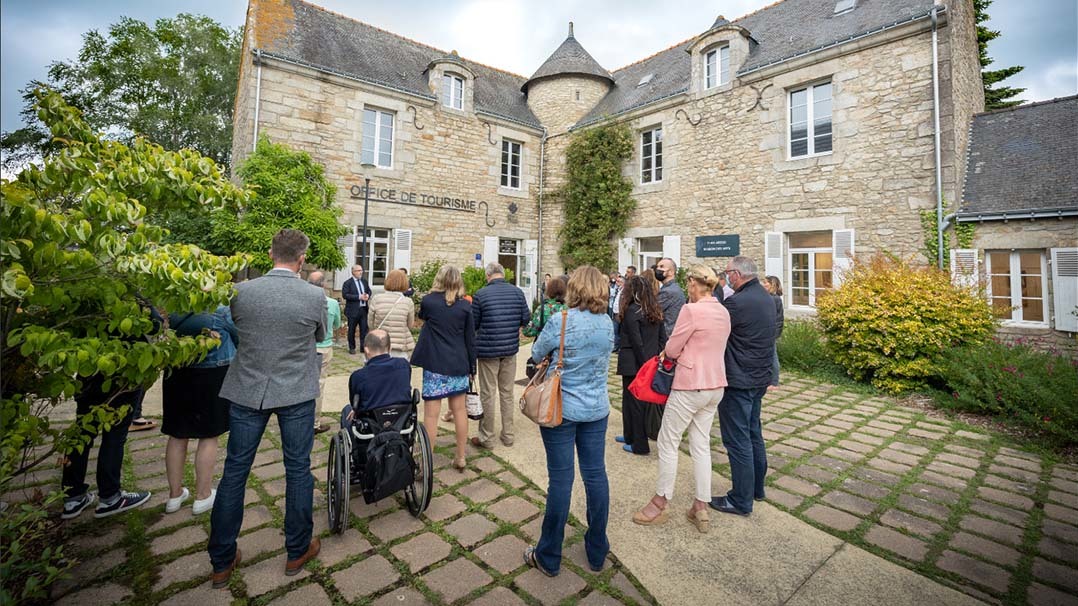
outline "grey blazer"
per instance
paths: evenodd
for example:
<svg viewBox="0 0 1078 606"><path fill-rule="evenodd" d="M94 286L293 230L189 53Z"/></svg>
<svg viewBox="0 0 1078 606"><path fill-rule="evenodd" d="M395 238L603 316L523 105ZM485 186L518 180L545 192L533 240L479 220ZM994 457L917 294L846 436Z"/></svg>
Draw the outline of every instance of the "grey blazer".
<svg viewBox="0 0 1078 606"><path fill-rule="evenodd" d="M238 284L237 293L231 303L231 313L240 337L236 355L230 366L219 395L236 404L258 409L272 409L285 407L315 399L319 392L318 384L320 364L316 343L324 339L327 329L327 309L323 290L309 284L287 269L273 269L262 277Z"/></svg>

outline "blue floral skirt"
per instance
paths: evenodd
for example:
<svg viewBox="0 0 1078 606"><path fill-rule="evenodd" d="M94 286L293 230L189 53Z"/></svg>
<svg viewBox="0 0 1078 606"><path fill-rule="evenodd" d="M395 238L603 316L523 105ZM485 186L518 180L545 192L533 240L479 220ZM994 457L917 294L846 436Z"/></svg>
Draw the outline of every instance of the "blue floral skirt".
<svg viewBox="0 0 1078 606"><path fill-rule="evenodd" d="M423 372L423 383L422 396L423 400L435 400L461 394L465 394L468 389L469 381L467 375L457 376L444 375L425 370Z"/></svg>

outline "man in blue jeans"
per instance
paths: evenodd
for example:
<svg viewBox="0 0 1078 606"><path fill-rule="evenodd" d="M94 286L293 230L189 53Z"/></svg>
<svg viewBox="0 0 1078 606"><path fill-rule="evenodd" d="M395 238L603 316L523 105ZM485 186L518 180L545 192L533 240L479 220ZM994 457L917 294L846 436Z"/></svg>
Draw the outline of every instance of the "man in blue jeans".
<svg viewBox="0 0 1078 606"><path fill-rule="evenodd" d="M286 477L285 543L287 554L285 575L296 575L320 550L320 541L313 537L313 477L310 471L310 453L313 445L315 400L319 392L320 361L315 345L325 337L328 315L323 291L299 278L310 240L299 230L283 229L273 239L270 254L275 267L262 277L239 284L230 309L239 334L237 351L219 395L231 401L230 432L223 475L217 490L208 549L213 569L212 580L213 588L224 588L242 557L236 541L242 524L245 491L248 475L271 414L276 414L280 430Z"/></svg>
<svg viewBox="0 0 1078 606"><path fill-rule="evenodd" d="M742 515L751 513L754 500L763 500L767 462L761 424L761 402L771 379L772 349L776 335L776 309L774 301L758 280L756 263L747 257L737 256L729 262L726 269L727 281L735 292L723 300L731 319L731 331L724 357L728 385L718 407L722 443L727 452L731 468L732 488L725 496L713 496L710 507L720 512Z"/></svg>

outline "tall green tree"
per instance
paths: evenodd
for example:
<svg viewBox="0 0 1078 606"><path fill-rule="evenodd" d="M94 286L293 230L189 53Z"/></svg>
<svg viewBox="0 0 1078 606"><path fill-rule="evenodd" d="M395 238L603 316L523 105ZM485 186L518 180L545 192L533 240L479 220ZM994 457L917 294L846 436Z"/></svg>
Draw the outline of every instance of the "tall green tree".
<svg viewBox="0 0 1078 606"><path fill-rule="evenodd" d="M307 257L308 263L330 270L343 268L346 262L336 240L347 232L338 219L343 212L335 197L335 187L324 177L324 168L313 161L308 153L294 150L283 144L275 144L262 136L253 153L239 166L237 172L246 187L252 191L252 196L239 213L219 212L213 215L213 241L219 249L251 254L253 268L264 271L273 267L268 254L273 235L283 228L301 229L312 240Z"/></svg>
<svg viewBox="0 0 1078 606"><path fill-rule="evenodd" d="M1022 71L1025 66L1013 66L996 70L985 69L995 61L988 56L987 47L989 42L997 38L1002 34L998 31L990 29L983 24L989 19L987 10L994 0L973 0L977 30L977 37L980 63L982 67L982 75L985 98L985 106L986 110L1009 108L1024 102L1020 99L1012 99L1026 90L1025 88L997 86L1000 82Z"/></svg>
<svg viewBox="0 0 1078 606"><path fill-rule="evenodd" d="M229 167L232 135L232 112L237 83L242 30L226 28L207 17L181 13L174 18L159 19L152 25L126 16L103 32L92 30L83 35L83 44L75 60L54 62L49 66L46 84L82 112L83 120L93 129L127 142L140 135L168 150L191 149L225 167ZM37 118L34 90L43 83L31 82L24 90L23 128L3 134L0 140L5 169L12 170L33 159L51 154L62 146L54 142L45 124Z"/></svg>

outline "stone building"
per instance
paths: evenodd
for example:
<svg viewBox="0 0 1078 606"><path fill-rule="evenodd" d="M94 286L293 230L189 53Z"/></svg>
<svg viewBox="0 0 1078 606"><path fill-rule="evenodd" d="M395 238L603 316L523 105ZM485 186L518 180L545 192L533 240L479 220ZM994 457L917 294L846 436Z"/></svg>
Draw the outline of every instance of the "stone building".
<svg viewBox="0 0 1078 606"><path fill-rule="evenodd" d="M549 194L564 183L565 149L574 131L611 121L626 122L634 132L636 151L624 168L639 206L619 247L618 265L648 266L662 256L719 266L734 253L750 255L785 282L787 306L811 312L817 293L834 286L852 256L882 251L918 256L925 238L920 212L935 212L938 192L947 203L960 199L971 117L984 109L972 7L961 0L785 0L730 22L720 17L699 35L613 72L599 65L570 30L565 40L530 78L514 75L425 45L298 0L250 0L235 115L233 158L240 162L260 135L304 149L326 166L357 237L341 242L350 258L369 258L375 285L391 267L419 268L424 261L440 258L464 265L496 259L515 269L517 284L532 296L540 275L562 271L557 252L562 210ZM368 253L359 252L366 179L370 179ZM938 55L938 96L934 96L933 55ZM940 163L934 160L938 133Z"/></svg>

